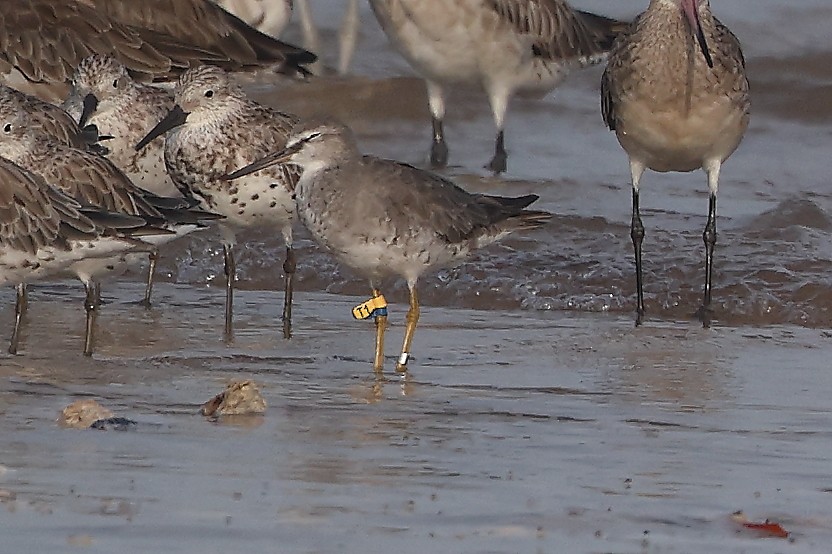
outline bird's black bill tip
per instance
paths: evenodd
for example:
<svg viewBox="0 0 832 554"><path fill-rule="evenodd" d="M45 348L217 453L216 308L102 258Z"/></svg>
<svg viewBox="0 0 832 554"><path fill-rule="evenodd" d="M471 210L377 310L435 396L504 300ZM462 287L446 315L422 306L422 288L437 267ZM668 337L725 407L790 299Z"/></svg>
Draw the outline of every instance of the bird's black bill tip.
<svg viewBox="0 0 832 554"><path fill-rule="evenodd" d="M175 105L163 119L143 138L135 145L135 150L139 151L156 138L162 135L168 131L177 127L185 123L189 114L183 110L179 105Z"/></svg>
<svg viewBox="0 0 832 554"><path fill-rule="evenodd" d="M709 68L713 68L714 66L712 57L703 31L700 25L697 29L697 39L700 48L705 58L707 64Z"/></svg>
<svg viewBox="0 0 832 554"><path fill-rule="evenodd" d="M83 109L79 121L79 127L85 128L90 118L95 112L99 102L96 96L89 92L83 99L82 103Z"/></svg>

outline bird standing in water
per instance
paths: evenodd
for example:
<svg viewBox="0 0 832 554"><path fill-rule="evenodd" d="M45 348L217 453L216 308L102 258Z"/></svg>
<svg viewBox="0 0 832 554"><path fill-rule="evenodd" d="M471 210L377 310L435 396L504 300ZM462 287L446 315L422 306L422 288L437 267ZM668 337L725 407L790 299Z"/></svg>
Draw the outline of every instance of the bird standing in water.
<svg viewBox="0 0 832 554"><path fill-rule="evenodd" d="M468 193L444 177L398 162L361 154L350 130L343 125L313 121L295 127L284 148L227 176L231 181L278 163L291 163L302 168L301 178L292 186L299 216L318 243L328 249L346 265L369 278L373 297L352 311L358 319L375 318L376 330L374 369L380 373L383 365L384 336L387 322L387 305L380 291L382 278L398 275L407 281L410 305L402 350L396 366L397 371L404 372L411 355L411 345L420 314L416 285L420 276L429 270L458 264L474 251L498 240L513 232L538 228L551 218L550 213L524 209L539 198L535 195L510 198Z"/></svg>
<svg viewBox="0 0 832 554"><path fill-rule="evenodd" d="M234 253L238 231L251 228L267 228L280 230L286 246L286 255L283 267L285 274L285 291L283 311L283 335L290 339L293 280L296 264L292 241L292 227L295 216L295 205L290 193L298 174L298 168L280 165L233 183L222 180L224 175L285 146L288 133L297 118L259 104L248 98L228 73L211 66L199 66L184 73L174 90L175 106L135 147L139 151L165 132L165 164L172 180L183 195L197 199L204 209L223 215L225 219L218 224L222 238L226 284L225 334L229 340L233 334L233 293L236 268Z"/></svg>
<svg viewBox="0 0 832 554"><path fill-rule="evenodd" d="M689 172L702 168L707 176L709 195L708 217L703 236L706 251L704 300L698 314L704 326L710 326L714 245L716 241L716 203L720 172L723 163L738 147L748 126L750 115L750 99L744 59L738 39L712 14L708 0L651 0L649 6L614 43L601 84L602 117L629 156L632 182L632 211L631 234L635 255L637 291L637 312L636 325L640 325L644 316L642 249L644 230L639 211L639 184L645 168L660 172Z"/></svg>
<svg viewBox="0 0 832 554"><path fill-rule="evenodd" d="M504 124L510 98L519 91L544 95L558 86L571 70L603 62L616 35L626 24L594 14L574 9L564 0L370 0L375 15L393 45L424 79L426 83L433 128L430 158L432 167L444 167L448 161L448 147L444 137L445 89L460 84L482 87L487 93L497 131L493 157L486 167L497 174L507 171L507 155L504 143Z"/></svg>

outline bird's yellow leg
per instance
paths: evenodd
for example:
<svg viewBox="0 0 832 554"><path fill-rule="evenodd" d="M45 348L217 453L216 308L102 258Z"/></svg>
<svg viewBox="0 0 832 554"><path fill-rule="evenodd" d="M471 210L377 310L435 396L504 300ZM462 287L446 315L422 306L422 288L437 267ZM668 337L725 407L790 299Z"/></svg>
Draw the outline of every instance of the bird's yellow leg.
<svg viewBox="0 0 832 554"><path fill-rule="evenodd" d="M401 354L396 366L396 371L404 373L407 369L407 363L410 357L410 351L413 338L420 314L418 299L415 287L409 287L410 297L410 306L406 318L406 327L404 341Z"/></svg>
<svg viewBox="0 0 832 554"><path fill-rule="evenodd" d="M384 315L375 315L376 335L374 362L374 371L380 373L383 368L384 346L384 336L387 325L387 316L385 311ZM381 292L377 289L373 288L372 292L373 298L381 297Z"/></svg>

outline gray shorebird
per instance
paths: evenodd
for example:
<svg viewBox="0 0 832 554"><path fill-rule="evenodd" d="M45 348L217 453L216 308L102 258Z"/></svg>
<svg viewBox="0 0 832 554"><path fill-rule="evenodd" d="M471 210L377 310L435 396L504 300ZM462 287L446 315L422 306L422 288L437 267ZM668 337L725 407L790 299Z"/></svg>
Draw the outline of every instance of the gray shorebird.
<svg viewBox="0 0 832 554"><path fill-rule="evenodd" d="M105 158L89 152L63 144L27 126L27 116L24 111L10 114L0 112L0 154L29 171L38 175L51 185L56 187L83 204L110 212L139 217L158 228L159 232L145 239L156 247L205 226L206 222L220 216L192 209L195 203L189 199L161 197L135 186L118 168ZM83 259L73 263L69 270L82 281L89 296L96 289L100 277L125 268L130 262L127 256L119 256L112 259L102 258ZM152 277L158 254L154 249L149 251L151 262L144 303L149 305L152 289ZM84 304L88 311L97 309L97 300L94 305ZM91 353L91 343L84 353Z"/></svg>
<svg viewBox="0 0 832 554"><path fill-rule="evenodd" d="M707 176L709 195L708 217L703 236L706 252L704 298L698 314L705 327L710 325L713 254L716 241L716 203L721 165L740 144L748 125L750 114L749 84L746 75L745 62L738 39L711 12L708 0L652 0L649 6L616 41L602 79L601 100L603 118L629 156L633 191L631 234L635 255L637 291L637 325L641 324L644 314L642 263L642 246L644 230L639 211L639 184L645 168L660 172L687 172L702 168Z"/></svg>
<svg viewBox="0 0 832 554"><path fill-rule="evenodd" d="M74 264L85 260L106 259L129 252L147 252L155 248L137 237L167 232L150 228L144 219L110 212L89 206L83 206L62 192L49 185L39 176L29 172L0 156L0 284L18 284L15 312L15 324L9 348L10 353L17 354L22 318L26 310L26 283L61 275ZM85 337L85 350L91 343L92 319L88 316ZM85 305L93 302L89 289Z"/></svg>
<svg viewBox="0 0 832 554"><path fill-rule="evenodd" d="M474 251L488 245L513 232L538 228L552 216L548 212L525 210L539 198L535 195L508 198L469 193L439 175L394 161L361 154L349 128L336 124L309 123L296 127L285 148L227 176L232 181L275 164L292 163L302 167L302 173L293 190L300 218L317 241L339 258L341 262L369 278L373 297L352 311L357 319L375 318L376 330L374 369L380 373L383 363L384 337L387 320L386 303L379 288L384 277L399 276L407 281L410 305L402 350L396 365L397 371L405 372L420 312L416 286L421 275L432 269L458 264Z"/></svg>
<svg viewBox="0 0 832 554"><path fill-rule="evenodd" d="M73 75L71 92L62 105L83 128L92 124L100 135L106 136L107 157L138 186L162 196L181 196L166 171L164 159L164 138L160 137L138 152L134 145L167 114L174 105L173 95L170 91L137 82L130 76L125 66L112 57L94 54L81 61Z"/></svg>
<svg viewBox="0 0 832 554"><path fill-rule="evenodd" d="M226 286L225 335L230 338L233 331L233 292L236 269L233 249L238 231L248 228L270 228L279 230L284 238L286 253L283 269L286 275L283 314L283 333L286 338L291 337L291 315L293 280L296 264L292 243L292 231L295 209L290 190L298 175L298 169L280 164L231 184L221 178L228 173L285 146L288 134L296 118L250 100L229 74L215 67L200 66L183 74L174 90L176 104L169 114L135 146L138 151L165 132L165 160L168 171L175 184L185 196L198 199L203 209L226 216L219 224L223 248Z"/></svg>
<svg viewBox="0 0 832 554"><path fill-rule="evenodd" d="M507 156L504 145L504 123L509 102L514 93L520 91L545 94L554 89L572 69L602 62L615 36L625 25L616 21L574 9L565 0L370 0L377 18L393 45L426 81L433 126L433 138L430 157L432 166L441 167L447 165L448 149L444 136L445 87L460 84L480 86L487 92L497 130L494 155L486 167L497 174L505 171Z"/></svg>
<svg viewBox="0 0 832 554"><path fill-rule="evenodd" d="M67 86L74 69L82 59L93 53L109 54L125 65L133 76L142 81L171 81L192 65L199 63L213 64L234 71L246 71L268 66L288 75L305 74L303 66L316 61L314 54L272 38L250 27L209 0L22 0L0 0L0 78L5 77L9 85L32 92L46 100L61 100L66 96Z"/></svg>

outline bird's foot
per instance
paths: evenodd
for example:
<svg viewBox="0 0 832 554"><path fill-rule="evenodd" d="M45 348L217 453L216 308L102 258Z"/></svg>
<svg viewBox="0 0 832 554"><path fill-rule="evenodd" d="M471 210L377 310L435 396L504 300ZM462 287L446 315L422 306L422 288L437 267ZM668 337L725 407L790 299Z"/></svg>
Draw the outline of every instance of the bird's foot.
<svg viewBox="0 0 832 554"><path fill-rule="evenodd" d="M148 310L152 308L152 303L150 299L148 298L143 298L143 299L133 302L132 303L138 306L145 307L143 308L148 309Z"/></svg>
<svg viewBox="0 0 832 554"><path fill-rule="evenodd" d="M491 171L496 175L498 175L505 172L507 168L507 156L504 151L496 153L489 163L484 167Z"/></svg>
<svg viewBox="0 0 832 554"><path fill-rule="evenodd" d="M695 315L703 325L704 328L709 328L711 325L713 319L714 313L713 309L709 306L703 305L696 311Z"/></svg>
<svg viewBox="0 0 832 554"><path fill-rule="evenodd" d="M407 373L407 364L411 358L409 353L403 352L400 356L396 364L396 369L395 367L397 373Z"/></svg>
<svg viewBox="0 0 832 554"><path fill-rule="evenodd" d="M444 140L440 141L435 141L432 143L430 157L430 163L432 168L444 168L448 165L449 150Z"/></svg>
<svg viewBox="0 0 832 554"><path fill-rule="evenodd" d="M640 327L643 323L644 319L644 311L640 310L636 313L635 324L636 327Z"/></svg>

